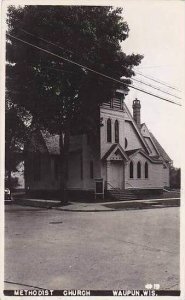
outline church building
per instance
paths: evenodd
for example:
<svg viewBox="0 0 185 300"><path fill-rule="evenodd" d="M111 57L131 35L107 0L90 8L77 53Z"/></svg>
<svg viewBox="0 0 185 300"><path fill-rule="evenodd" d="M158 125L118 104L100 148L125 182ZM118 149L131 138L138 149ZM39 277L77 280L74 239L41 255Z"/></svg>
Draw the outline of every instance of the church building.
<svg viewBox="0 0 185 300"><path fill-rule="evenodd" d="M96 179L103 179L105 190L109 191L114 190L120 190L125 191L132 190L161 190L169 186L169 171L172 161L154 136L150 131L145 123L141 123L141 105L138 99L133 100L133 115L131 114L124 101L127 92L118 89L116 95L110 102L102 104L100 108L100 114L101 124L99 137L99 151L95 150L90 137L86 134L72 136L70 140L70 148L67 181L67 189L70 191L85 191L94 192ZM59 136L50 134L44 131L35 131L32 135L28 148L27 157L25 161L25 187L31 191L55 191L59 190L60 179L59 164Z"/></svg>

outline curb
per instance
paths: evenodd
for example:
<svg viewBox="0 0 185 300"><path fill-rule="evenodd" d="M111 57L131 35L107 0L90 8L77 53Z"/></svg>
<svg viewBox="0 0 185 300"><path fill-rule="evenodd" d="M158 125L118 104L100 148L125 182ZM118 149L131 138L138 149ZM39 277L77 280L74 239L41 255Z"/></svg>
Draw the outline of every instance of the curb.
<svg viewBox="0 0 185 300"><path fill-rule="evenodd" d="M82 210L78 209L62 209L53 207L53 209L59 210L62 211L77 212L105 212L116 211L116 209L103 209L99 210L101 209L97 210L99 209L89 210L84 210L80 209Z"/></svg>
<svg viewBox="0 0 185 300"><path fill-rule="evenodd" d="M80 205L82 208L74 207L73 203L67 203L70 205L61 205L60 207L61 202L60 201L37 199L15 199L14 202L15 204L25 206L42 208L49 209L53 209L61 211L78 212L101 212L125 210L130 210L134 209L134 206L132 207L127 207L127 204L132 204L133 206L135 203L135 209L142 209L137 207L140 203L146 204L146 205L151 203L151 206L153 201L161 202L165 202L171 200L171 201L176 200L180 200L180 198L168 198L170 199L164 198L166 199L154 199L136 200L120 201L106 202L94 204L92 208L88 204L83 208L83 205ZM120 207L116 207L117 205L119 206L119 204L124 206L123 207L119 208ZM115 204L115 207L107 207L106 205L114 206ZM74 206L77 206L76 202ZM143 209L145 209L144 206ZM148 209L148 207L145 208ZM64 206L69 206L67 207Z"/></svg>

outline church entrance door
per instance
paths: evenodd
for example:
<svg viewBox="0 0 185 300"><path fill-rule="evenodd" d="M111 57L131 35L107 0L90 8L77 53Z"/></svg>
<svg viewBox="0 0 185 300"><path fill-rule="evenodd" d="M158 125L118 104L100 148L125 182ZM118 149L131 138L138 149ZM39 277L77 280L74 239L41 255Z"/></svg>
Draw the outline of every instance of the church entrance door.
<svg viewBox="0 0 185 300"><path fill-rule="evenodd" d="M111 161L110 168L110 172L109 176L110 178L108 180L112 186L112 187L122 189L124 188L124 165L123 161Z"/></svg>

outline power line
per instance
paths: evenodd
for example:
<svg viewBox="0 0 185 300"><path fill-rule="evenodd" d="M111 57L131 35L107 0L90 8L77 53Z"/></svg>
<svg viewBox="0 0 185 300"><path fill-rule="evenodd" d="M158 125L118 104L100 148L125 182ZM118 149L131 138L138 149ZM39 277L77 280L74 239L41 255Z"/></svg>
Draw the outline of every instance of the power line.
<svg viewBox="0 0 185 300"><path fill-rule="evenodd" d="M28 35L35 37L40 40L52 45L56 47L71 53L75 53L73 52L72 51L62 47L57 44L45 39L38 36L23 29L20 29L20 30ZM138 82L139 82L154 89L158 90L169 95L179 99L183 99L177 96L162 90L159 88L146 83L138 80L134 78L131 79ZM137 73L141 75L142 74L138 72L134 72Z"/></svg>
<svg viewBox="0 0 185 300"><path fill-rule="evenodd" d="M162 85L167 86L167 87L178 91L181 92L180 90L162 81L154 78L150 76L146 75L144 75L144 74L137 71L133 71L137 74L139 74L139 75L149 79L153 81L161 84Z"/></svg>
<svg viewBox="0 0 185 300"><path fill-rule="evenodd" d="M168 91L163 91L163 90L157 87L152 85L145 82L143 82L140 80L133 78L130 79L133 80L145 85L157 90L161 91L162 92L172 96L179 99L183 99L173 94L166 92Z"/></svg>
<svg viewBox="0 0 185 300"><path fill-rule="evenodd" d="M180 106L182 106L181 102L177 101L174 101L170 99L161 97L160 94L154 94L148 90L141 90L142 92L155 97L163 100L168 101L172 103L176 104ZM137 90L141 87L140 86L134 85L132 86L130 86Z"/></svg>
<svg viewBox="0 0 185 300"><path fill-rule="evenodd" d="M151 93L147 91L135 87L125 83L121 81L109 76L99 72L90 68L80 64L76 62L66 58L62 56L60 56L54 53L43 48L37 46L33 44L19 38L7 33L7 37L8 36L12 38L30 46L46 53L61 59L63 59L63 60L78 66L89 71L106 78L113 81L129 87L144 93L155 97L162 100L175 104L180 106L182 105L169 99L167 99Z"/></svg>
<svg viewBox="0 0 185 300"><path fill-rule="evenodd" d="M63 70L56 68L51 67L47 67L43 65L40 65L40 67L44 69L51 70L49 69L63 73L70 73L71 74L75 72ZM169 93L166 94L168 94L173 96L175 96ZM176 97L180 99L182 98ZM137 79L136 81L138 81ZM159 88L158 90L160 90Z"/></svg>

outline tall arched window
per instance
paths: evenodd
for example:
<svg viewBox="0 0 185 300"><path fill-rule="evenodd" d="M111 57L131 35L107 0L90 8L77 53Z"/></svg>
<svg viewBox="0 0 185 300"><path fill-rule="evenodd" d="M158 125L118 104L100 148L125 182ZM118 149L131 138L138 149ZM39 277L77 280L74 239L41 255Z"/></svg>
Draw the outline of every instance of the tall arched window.
<svg viewBox="0 0 185 300"><path fill-rule="evenodd" d="M119 124L117 119L115 122L115 143L119 143Z"/></svg>
<svg viewBox="0 0 185 300"><path fill-rule="evenodd" d="M107 122L107 142L112 142L112 132L111 123L111 119L108 119Z"/></svg>
<svg viewBox="0 0 185 300"><path fill-rule="evenodd" d="M141 164L139 161L137 164L137 178L141 178Z"/></svg>
<svg viewBox="0 0 185 300"><path fill-rule="evenodd" d="M148 164L149 163L145 162L145 178L148 178Z"/></svg>
<svg viewBox="0 0 185 300"><path fill-rule="evenodd" d="M128 141L126 137L125 139L125 149L126 149L128 145Z"/></svg>
<svg viewBox="0 0 185 300"><path fill-rule="evenodd" d="M133 174L134 168L132 160L130 163L130 178L133 178Z"/></svg>

